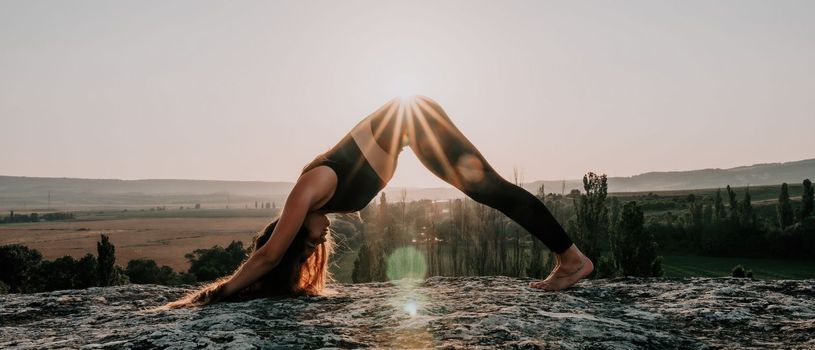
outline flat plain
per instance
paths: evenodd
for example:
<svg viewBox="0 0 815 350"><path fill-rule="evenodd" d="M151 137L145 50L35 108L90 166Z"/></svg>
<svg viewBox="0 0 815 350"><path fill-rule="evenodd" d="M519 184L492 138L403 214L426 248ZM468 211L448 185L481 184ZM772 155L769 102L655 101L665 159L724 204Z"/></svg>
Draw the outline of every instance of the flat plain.
<svg viewBox="0 0 815 350"><path fill-rule="evenodd" d="M111 242L115 245L117 264L125 266L129 260L140 258L154 259L159 265L167 265L178 271L187 271L189 264L183 255L200 248L209 248L215 245L226 246L234 240L242 241L245 248L249 245L255 234L274 218L269 210L265 212L270 215L253 216L209 217L138 217L140 215L124 215L105 218L101 216L93 219L58 222L21 223L0 225L0 245L13 244L21 244L40 251L47 261L67 255L79 258L88 253L96 254L96 244L102 234L109 235Z"/></svg>

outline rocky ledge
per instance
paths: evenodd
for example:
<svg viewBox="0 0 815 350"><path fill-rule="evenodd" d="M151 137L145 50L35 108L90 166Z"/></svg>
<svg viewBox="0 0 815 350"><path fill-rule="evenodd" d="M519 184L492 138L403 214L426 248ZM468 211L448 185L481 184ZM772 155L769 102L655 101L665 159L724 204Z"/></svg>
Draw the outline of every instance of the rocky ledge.
<svg viewBox="0 0 815 350"><path fill-rule="evenodd" d="M154 312L147 310L179 296L189 289L150 285L134 285L22 295L0 295L0 348L122 348L129 349L244 348L281 349L322 348L445 348L598 349L718 349L815 348L815 280L755 280L730 278L619 278L582 281L568 291L544 292L527 287L530 278L492 277L435 277L422 281L403 280L395 282L332 285L336 295L282 299L262 299L237 303L224 303L202 308Z"/></svg>

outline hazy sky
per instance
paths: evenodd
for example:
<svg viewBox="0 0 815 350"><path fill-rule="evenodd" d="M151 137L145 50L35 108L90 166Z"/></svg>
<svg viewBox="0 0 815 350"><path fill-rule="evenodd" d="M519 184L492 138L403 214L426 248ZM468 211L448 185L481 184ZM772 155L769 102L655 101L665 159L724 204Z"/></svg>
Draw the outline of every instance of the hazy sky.
<svg viewBox="0 0 815 350"><path fill-rule="evenodd" d="M811 1L598 1L594 2L494 1L290 1L113 1L1 1L0 10L0 175L138 179L153 178L295 181L303 165L334 144L359 121L395 95L416 93L438 100L458 126L503 176L512 181L513 165L522 170L525 181L580 178L587 171L605 172L610 176L628 176L648 171L708 168L803 159L815 156L813 129L815 109L815 2ZM406 147L390 186L432 186L447 185L427 171Z"/></svg>

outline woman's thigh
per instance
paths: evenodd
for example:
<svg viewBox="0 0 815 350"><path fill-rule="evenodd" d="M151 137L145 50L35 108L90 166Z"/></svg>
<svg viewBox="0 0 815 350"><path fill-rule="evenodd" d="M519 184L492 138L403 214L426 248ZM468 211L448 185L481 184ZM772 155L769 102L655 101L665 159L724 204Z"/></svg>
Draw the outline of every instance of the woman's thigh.
<svg viewBox="0 0 815 350"><path fill-rule="evenodd" d="M405 129L410 147L421 163L437 176L464 192L473 191L498 175L484 157L473 144L456 126L439 104L431 99L423 96L417 96L406 102L409 106L407 115Z"/></svg>

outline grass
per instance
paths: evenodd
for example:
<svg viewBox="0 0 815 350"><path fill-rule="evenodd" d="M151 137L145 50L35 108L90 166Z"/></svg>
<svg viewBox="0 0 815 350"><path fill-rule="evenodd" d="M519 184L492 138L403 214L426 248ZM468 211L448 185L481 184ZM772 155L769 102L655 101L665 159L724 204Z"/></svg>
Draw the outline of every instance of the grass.
<svg viewBox="0 0 815 350"><path fill-rule="evenodd" d="M755 278L760 279L810 279L815 278L815 261L805 261L724 257L682 256L664 256L663 267L666 277L689 277L693 276L706 277L715 277L730 276L732 268L740 264L746 269L752 270Z"/></svg>

